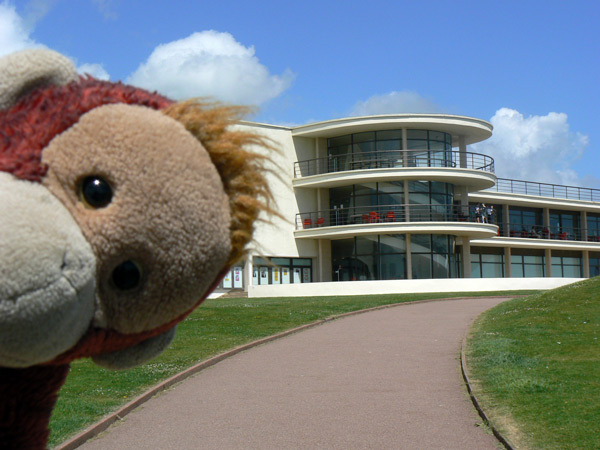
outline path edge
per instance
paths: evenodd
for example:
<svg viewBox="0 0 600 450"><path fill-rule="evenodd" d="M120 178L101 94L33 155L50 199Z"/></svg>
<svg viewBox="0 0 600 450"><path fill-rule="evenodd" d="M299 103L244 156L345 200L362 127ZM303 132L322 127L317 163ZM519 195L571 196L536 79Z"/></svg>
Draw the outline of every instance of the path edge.
<svg viewBox="0 0 600 450"><path fill-rule="evenodd" d="M469 376L466 360L466 345L471 326L463 338L461 346L461 372L470 398L479 415L487 426L488 426L494 435L503 446L508 450L514 450L516 449L498 430L485 412L472 388L472 383Z"/></svg>
<svg viewBox="0 0 600 450"><path fill-rule="evenodd" d="M456 297L420 300L383 305L336 315L294 328L244 344L196 364L154 386L117 410L109 414L100 420L69 439L55 446L52 450L73 450L77 448L106 430L115 423L159 393L188 378L218 363L239 353L269 342L336 320L351 316L389 308L407 305L432 302L484 298L484 296L470 297ZM464 356L464 339L461 349L461 362L462 372L470 395L481 417L482 411L475 402L465 371ZM506 446L500 435L492 428L495 436ZM510 298L515 296L500 296L493 297ZM483 419L489 423L484 414ZM513 450L511 446L506 449Z"/></svg>

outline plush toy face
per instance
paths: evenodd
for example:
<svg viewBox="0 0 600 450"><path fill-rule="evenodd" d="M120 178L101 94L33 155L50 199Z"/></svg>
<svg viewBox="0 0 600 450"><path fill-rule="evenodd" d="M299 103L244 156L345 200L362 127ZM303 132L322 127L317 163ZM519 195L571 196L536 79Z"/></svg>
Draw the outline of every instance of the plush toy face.
<svg viewBox="0 0 600 450"><path fill-rule="evenodd" d="M189 129L197 124L185 123L186 111L181 112L183 120L154 108L131 103L129 88L115 85L117 100L89 108L41 146L38 166L29 173L23 167L38 142L14 146L20 135L26 137L29 124L18 135L9 128L4 134L4 147L0 146L0 367L27 367L42 363L64 363L81 356L92 356L99 363L114 367L129 367L163 350L173 336L175 324L205 297L230 263L238 232L235 224L254 221L257 211L234 199L223 174L227 162L215 167L215 158ZM51 105L64 99L49 88L49 96L35 100L36 112L21 111L19 102L5 117L32 114L32 130L43 131L49 119L42 101ZM252 206L253 197L245 193L245 202ZM85 91L77 101L89 102ZM153 95L142 93L142 104ZM90 81L93 89L113 89L103 85L98 88ZM232 204L242 212L232 215ZM244 158L237 155L238 164L245 164ZM10 107L20 97L9 98ZM243 192L254 192L243 186Z"/></svg>
<svg viewBox="0 0 600 450"><path fill-rule="evenodd" d="M240 258L252 236L253 224L261 211L270 211L265 201L271 199L262 163L266 158L244 149L249 145L269 146L261 136L229 128L243 110L233 107L217 107L194 101L175 103L165 97L126 85L79 77L69 59L49 50L30 50L0 59L0 446L10 448L46 448L50 414L72 359L87 357L108 368L129 368L160 354L173 339L176 324L198 306L233 262Z"/></svg>
<svg viewBox="0 0 600 450"><path fill-rule="evenodd" d="M3 293L1 307L12 311L0 314L0 340L17 344L11 355L1 356L0 364L7 366L30 365L50 360L73 346L91 325L129 334L152 330L175 319L193 306L211 285L228 258L230 250L228 201L220 178L205 149L181 124L158 111L138 106L118 104L98 107L82 116L78 123L54 138L43 152L42 160L49 168L40 185L3 176L6 185L0 203L5 221L18 213L25 224L7 223L3 227L1 252L11 243L20 247L21 258L4 265L12 271L3 275L1 284L19 285L21 289ZM35 241L27 223L44 223L57 228L54 239L47 239L47 229L40 230ZM41 208L35 200L23 202L20 193L34 189L42 198ZM52 240L51 262L37 240L43 244ZM61 221L50 220L46 208L55 215L62 210ZM23 353L23 341L32 352ZM37 293L35 299L29 300L32 290ZM24 287L33 280L37 285Z"/></svg>

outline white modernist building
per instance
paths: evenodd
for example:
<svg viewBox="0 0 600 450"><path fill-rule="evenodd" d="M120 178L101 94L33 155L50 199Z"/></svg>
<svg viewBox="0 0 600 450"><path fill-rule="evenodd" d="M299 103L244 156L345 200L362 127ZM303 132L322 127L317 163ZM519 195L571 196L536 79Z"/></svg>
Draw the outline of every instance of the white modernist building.
<svg viewBox="0 0 600 450"><path fill-rule="evenodd" d="M468 146L492 136L492 125L485 121L468 117L433 114L399 114L338 119L296 127L286 127L249 123L242 125L269 137L281 150L274 157L274 174L269 176L278 212L283 216L258 225L254 247L248 259L238 264L223 281L223 288L244 288L253 296L350 294L385 292L452 291L549 288L600 274L600 190L496 178L493 157L469 151Z"/></svg>

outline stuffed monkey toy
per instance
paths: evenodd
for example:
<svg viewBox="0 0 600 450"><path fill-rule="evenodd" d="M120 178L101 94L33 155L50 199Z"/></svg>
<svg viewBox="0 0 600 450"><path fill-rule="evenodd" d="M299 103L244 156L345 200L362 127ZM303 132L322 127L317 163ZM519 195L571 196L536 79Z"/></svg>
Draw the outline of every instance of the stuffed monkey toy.
<svg viewBox="0 0 600 450"><path fill-rule="evenodd" d="M46 448L49 417L73 359L90 356L100 366L117 369L135 366L159 354L172 340L176 326L214 289L233 262L240 258L252 236L253 224L270 197L262 166L266 158L248 150L248 146L269 146L261 137L230 127L240 116L241 108L207 105L194 101L176 103L160 95L126 85L79 76L70 60L50 50L28 50L0 58L0 448Z"/></svg>

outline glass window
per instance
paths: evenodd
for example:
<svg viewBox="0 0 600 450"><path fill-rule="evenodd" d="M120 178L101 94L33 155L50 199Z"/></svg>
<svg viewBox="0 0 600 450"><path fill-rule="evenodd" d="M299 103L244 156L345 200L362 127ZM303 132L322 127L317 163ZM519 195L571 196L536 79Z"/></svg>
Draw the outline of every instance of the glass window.
<svg viewBox="0 0 600 450"><path fill-rule="evenodd" d="M410 139L424 139L426 140L428 138L426 130L407 130L407 138Z"/></svg>
<svg viewBox="0 0 600 450"><path fill-rule="evenodd" d="M406 279L406 257L405 253L400 253L398 254L389 254L381 255L381 280Z"/></svg>
<svg viewBox="0 0 600 450"><path fill-rule="evenodd" d="M431 253L422 254L414 253L410 256L412 256L412 279L432 279L431 258Z"/></svg>
<svg viewBox="0 0 600 450"><path fill-rule="evenodd" d="M279 266L289 266L290 264L290 259L288 258L271 258L271 261L274 265Z"/></svg>
<svg viewBox="0 0 600 450"><path fill-rule="evenodd" d="M572 240L580 240L579 218L580 214L578 212L562 211L550 210L550 232L554 238Z"/></svg>
<svg viewBox="0 0 600 450"><path fill-rule="evenodd" d="M380 235L380 249L381 253L405 253L406 249L406 235Z"/></svg>
<svg viewBox="0 0 600 450"><path fill-rule="evenodd" d="M408 153L405 161L401 151L396 155L389 154L388 152L402 149L402 130L383 130L375 132L366 132L332 138L328 139L329 171L354 170L382 167L394 167L403 165L424 167L431 166L448 167L452 162L452 156L450 152L452 148L452 138L449 134L437 131L417 130L407 130L407 137Z"/></svg>
<svg viewBox="0 0 600 450"><path fill-rule="evenodd" d="M523 249L513 249L511 257L511 261L512 277L543 277L545 274L545 258L543 250Z"/></svg>
<svg viewBox="0 0 600 450"><path fill-rule="evenodd" d="M472 277L496 278L500 278L504 276L504 250L500 248L471 247L471 259Z"/></svg>
<svg viewBox="0 0 600 450"><path fill-rule="evenodd" d="M433 278L446 278L458 276L456 268L456 258L452 249L454 249L454 238L446 235L431 235L427 234L419 235L411 235L412 274L414 279Z"/></svg>
<svg viewBox="0 0 600 450"><path fill-rule="evenodd" d="M600 275L600 253L598 253L590 252L589 257L589 259L590 277L594 277Z"/></svg>
<svg viewBox="0 0 600 450"><path fill-rule="evenodd" d="M296 258L292 259L293 266L312 266L312 260L308 258Z"/></svg>
<svg viewBox="0 0 600 450"><path fill-rule="evenodd" d="M370 141L374 141L375 139L375 132L364 132L362 133L357 133L353 135L352 134L353 139L353 143L358 143Z"/></svg>
<svg viewBox="0 0 600 450"><path fill-rule="evenodd" d="M283 258L275 257L271 258L253 257L253 284L284 284L306 282L312 282L312 260L309 258ZM302 277L302 270L308 270L309 277Z"/></svg>
<svg viewBox="0 0 600 450"><path fill-rule="evenodd" d="M433 131L429 131L429 139L434 141L438 141L445 142L446 138L446 133L439 132Z"/></svg>
<svg viewBox="0 0 600 450"><path fill-rule="evenodd" d="M503 265L500 261L500 263L491 263L493 264L485 263L481 263L482 278L501 278L504 276L503 269Z"/></svg>
<svg viewBox="0 0 600 450"><path fill-rule="evenodd" d="M553 251L552 256L552 277L569 277L578 278L582 277L582 259L579 252L565 251Z"/></svg>
<svg viewBox="0 0 600 450"><path fill-rule="evenodd" d="M482 278L481 269L481 265L479 261L473 261L472 259L471 264L471 277L474 278Z"/></svg>
<svg viewBox="0 0 600 450"><path fill-rule="evenodd" d="M368 255L378 253L378 238L379 237L376 235L365 237L356 237L356 255Z"/></svg>
<svg viewBox="0 0 600 450"><path fill-rule="evenodd" d="M381 131L377 131L376 133L376 137L378 141L381 140L397 140L401 141L402 139L402 130L385 130Z"/></svg>
<svg viewBox="0 0 600 450"><path fill-rule="evenodd" d="M411 236L411 252L414 253L429 252L431 248L431 235L425 234L415 234Z"/></svg>

